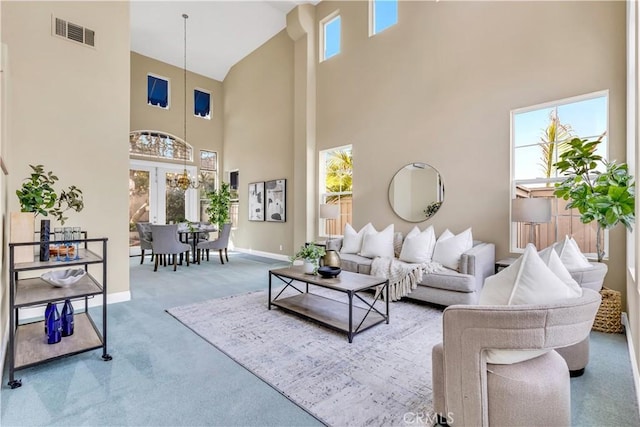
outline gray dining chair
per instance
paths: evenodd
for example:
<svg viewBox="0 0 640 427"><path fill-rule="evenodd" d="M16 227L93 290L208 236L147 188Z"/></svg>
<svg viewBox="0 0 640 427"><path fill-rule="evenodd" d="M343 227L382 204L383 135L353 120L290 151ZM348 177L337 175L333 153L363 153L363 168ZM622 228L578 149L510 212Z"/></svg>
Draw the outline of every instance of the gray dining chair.
<svg viewBox="0 0 640 427"><path fill-rule="evenodd" d="M227 251L231 228L231 224L224 224L218 238L214 240L210 241L202 241L197 244L197 252L198 250L197 259L199 264L200 262L202 250L206 251L206 256L208 262L209 260L209 254L210 250L218 250L220 258L221 264L224 264L223 253L224 249L224 257L228 263L229 260Z"/></svg>
<svg viewBox="0 0 640 427"><path fill-rule="evenodd" d="M154 257L152 245L152 234L150 224L149 222L137 222L136 226L139 236L140 245L141 251L141 259L140 264L143 264L145 256L145 250L151 250L151 261L153 261Z"/></svg>
<svg viewBox="0 0 640 427"><path fill-rule="evenodd" d="M178 224L164 225L160 225L150 224L153 239L152 242L152 247L155 260L154 271L157 271L160 256L164 257L163 258L164 265L166 265L165 255L173 256L174 272L177 268L177 258L186 252L186 257L187 266L189 266L189 254L191 247L190 245L179 241L178 236Z"/></svg>

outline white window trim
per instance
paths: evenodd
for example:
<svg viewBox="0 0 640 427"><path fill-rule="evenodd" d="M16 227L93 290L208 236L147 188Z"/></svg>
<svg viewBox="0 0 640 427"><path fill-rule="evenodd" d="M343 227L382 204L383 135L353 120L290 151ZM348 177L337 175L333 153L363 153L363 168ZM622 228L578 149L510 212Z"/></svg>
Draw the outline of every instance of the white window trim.
<svg viewBox="0 0 640 427"><path fill-rule="evenodd" d="M608 135L610 122L609 111L609 89L576 96L548 102L511 110L510 115L510 182L511 180L509 207L510 235L510 253L524 253L524 248L517 248L517 237L516 224L512 222L511 200L516 197L516 188L518 184L534 184L550 182L561 182L563 177L531 179L515 179L515 152L516 148L514 144L515 137L514 120L514 116L518 114L541 109L557 107L599 97L606 97L607 131ZM608 261L609 257L609 230L605 229L603 235L603 243L605 255L603 259ZM607 143L605 158L610 159L610 144ZM590 259L597 259L597 254L584 254ZM583 138L589 138L589 136L580 136ZM559 214L556 216L563 216Z"/></svg>
<svg viewBox="0 0 640 427"><path fill-rule="evenodd" d="M198 87L194 87L194 92L193 92L195 98L195 91L197 91L208 94L210 98L209 99L210 104L209 107L209 115L204 117L199 115L195 114L195 99L194 97L194 111L193 115L198 118L202 119L211 120L211 118L213 111L213 99L212 92L208 90Z"/></svg>
<svg viewBox="0 0 640 427"><path fill-rule="evenodd" d="M342 24L340 27L340 48L338 53L328 58L325 58L326 46L326 35L325 33L326 25L330 23L337 18L340 17L340 10L338 9L328 15L319 22L320 45L319 48L319 62L323 62L334 57L339 55L342 51Z"/></svg>
<svg viewBox="0 0 640 427"><path fill-rule="evenodd" d="M369 23L369 37L372 37L383 32L388 29L396 25L397 25L398 21L391 25L376 33L375 26L375 0L369 0L369 7L368 11ZM396 7L399 8L399 0L396 0Z"/></svg>
<svg viewBox="0 0 640 427"><path fill-rule="evenodd" d="M148 78L149 76L167 81L167 107L162 107L158 105L154 105L146 101L147 106L158 108L164 110L170 110L171 104L171 82L170 78L166 77L153 73L147 73L147 82L146 88L147 87L146 94L147 92L147 99L149 95L148 92Z"/></svg>

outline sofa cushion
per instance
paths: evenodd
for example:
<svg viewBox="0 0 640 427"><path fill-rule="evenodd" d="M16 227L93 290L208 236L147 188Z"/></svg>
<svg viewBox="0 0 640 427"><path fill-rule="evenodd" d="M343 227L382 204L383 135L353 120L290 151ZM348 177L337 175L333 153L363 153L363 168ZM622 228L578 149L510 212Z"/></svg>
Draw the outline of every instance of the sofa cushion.
<svg viewBox="0 0 640 427"><path fill-rule="evenodd" d="M588 268L592 267L585 255L581 252L575 239L566 235L564 241L557 243L553 246L558 253L562 262L568 270Z"/></svg>
<svg viewBox="0 0 640 427"><path fill-rule="evenodd" d="M403 243L399 259L409 263L426 263L431 262L432 256L436 241L435 234L433 226L430 226L421 232L416 225L407 235Z"/></svg>
<svg viewBox="0 0 640 427"><path fill-rule="evenodd" d="M394 238L394 225L391 224L383 230L379 232L373 228L365 233L363 237L360 255L365 257L372 258L378 257L387 258L394 258L394 246L393 242Z"/></svg>
<svg viewBox="0 0 640 427"><path fill-rule="evenodd" d="M456 235L453 235L448 229L443 232L436 242L432 259L433 261L441 263L445 267L455 270L459 270L459 262L462 254L473 247L473 241L471 227Z"/></svg>
<svg viewBox="0 0 640 427"><path fill-rule="evenodd" d="M344 270L356 273L365 274L369 274L371 266L373 260L356 254L344 254L340 253L341 264L341 268Z"/></svg>
<svg viewBox="0 0 640 427"><path fill-rule="evenodd" d="M474 276L465 274L457 273L459 272L446 268L444 268L436 272L424 274L420 285L450 291L463 292L465 293L474 292L476 289Z"/></svg>
<svg viewBox="0 0 640 427"><path fill-rule="evenodd" d="M368 223L357 232L355 230L348 222L345 226L344 235L342 245L340 252L342 254L346 254L351 253L356 254L361 251L362 243L363 238L365 234L373 228L372 223Z"/></svg>

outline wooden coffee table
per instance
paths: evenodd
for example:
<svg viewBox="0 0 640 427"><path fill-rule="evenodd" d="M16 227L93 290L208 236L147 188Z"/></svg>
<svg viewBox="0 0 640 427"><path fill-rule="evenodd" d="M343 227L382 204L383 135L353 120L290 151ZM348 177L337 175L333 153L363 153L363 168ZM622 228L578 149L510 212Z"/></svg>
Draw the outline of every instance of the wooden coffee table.
<svg viewBox="0 0 640 427"><path fill-rule="evenodd" d="M350 344L354 335L380 323L384 322L389 323L389 279L344 271L335 278L326 279L321 276L305 274L301 266L293 266L287 268L271 269L269 275L268 310L273 305L292 313L317 322L325 326L347 333ZM334 299L309 292L310 285L346 293L348 297L348 302L342 302ZM377 293L373 302L368 302L357 293L383 285L382 292ZM286 284L272 300L273 277ZM383 313L374 306L379 299L385 292L385 312ZM295 289L298 293L292 296L282 296L283 292L289 288ZM354 297L362 302L363 306L353 305ZM303 290L301 284L305 285Z"/></svg>

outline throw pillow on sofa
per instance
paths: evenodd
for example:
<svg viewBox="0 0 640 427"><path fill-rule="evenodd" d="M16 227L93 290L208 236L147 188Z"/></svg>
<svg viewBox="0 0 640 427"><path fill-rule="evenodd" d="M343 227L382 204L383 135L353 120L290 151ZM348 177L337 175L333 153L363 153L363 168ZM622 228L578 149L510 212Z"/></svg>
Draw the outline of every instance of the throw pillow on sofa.
<svg viewBox="0 0 640 427"><path fill-rule="evenodd" d="M350 254L358 254L361 250L363 238L366 233L371 230L375 230L371 223L366 224L360 231L356 232L354 228L348 223L345 226L343 241L343 243L339 253Z"/></svg>
<svg viewBox="0 0 640 427"><path fill-rule="evenodd" d="M430 226L421 232L416 225L406 236L403 243L399 258L402 261L410 263L427 263L431 262L434 249L436 242L435 234L433 226Z"/></svg>
<svg viewBox="0 0 640 427"><path fill-rule="evenodd" d="M571 275L567 268L562 262L560 257L552 245L537 253L545 263L568 287L572 289L580 295L582 294L581 287Z"/></svg>
<svg viewBox="0 0 640 427"><path fill-rule="evenodd" d="M534 245L530 244L526 248L524 254L508 267L502 270L498 274L486 278L479 300L479 305L511 305L534 304L545 304L569 298L579 298L582 293L581 288L566 284L544 261L539 255ZM489 349L487 353L487 362L495 364L511 364L535 358L547 352L547 350L509 350ZM551 262L555 269L555 262Z"/></svg>
<svg viewBox="0 0 640 427"><path fill-rule="evenodd" d="M581 251L575 239L566 235L564 241L556 243L554 247L558 253L562 262L568 270L582 269L592 267L585 255Z"/></svg>
<svg viewBox="0 0 640 427"><path fill-rule="evenodd" d="M443 232L436 242L432 258L432 261L438 262L445 267L458 271L459 267L459 264L462 254L473 247L472 229L468 228L457 235L455 235L447 229Z"/></svg>
<svg viewBox="0 0 640 427"><path fill-rule="evenodd" d="M381 257L384 258L394 258L394 225L391 224L378 233L373 226L363 235L362 246L360 253L361 256L369 258Z"/></svg>

